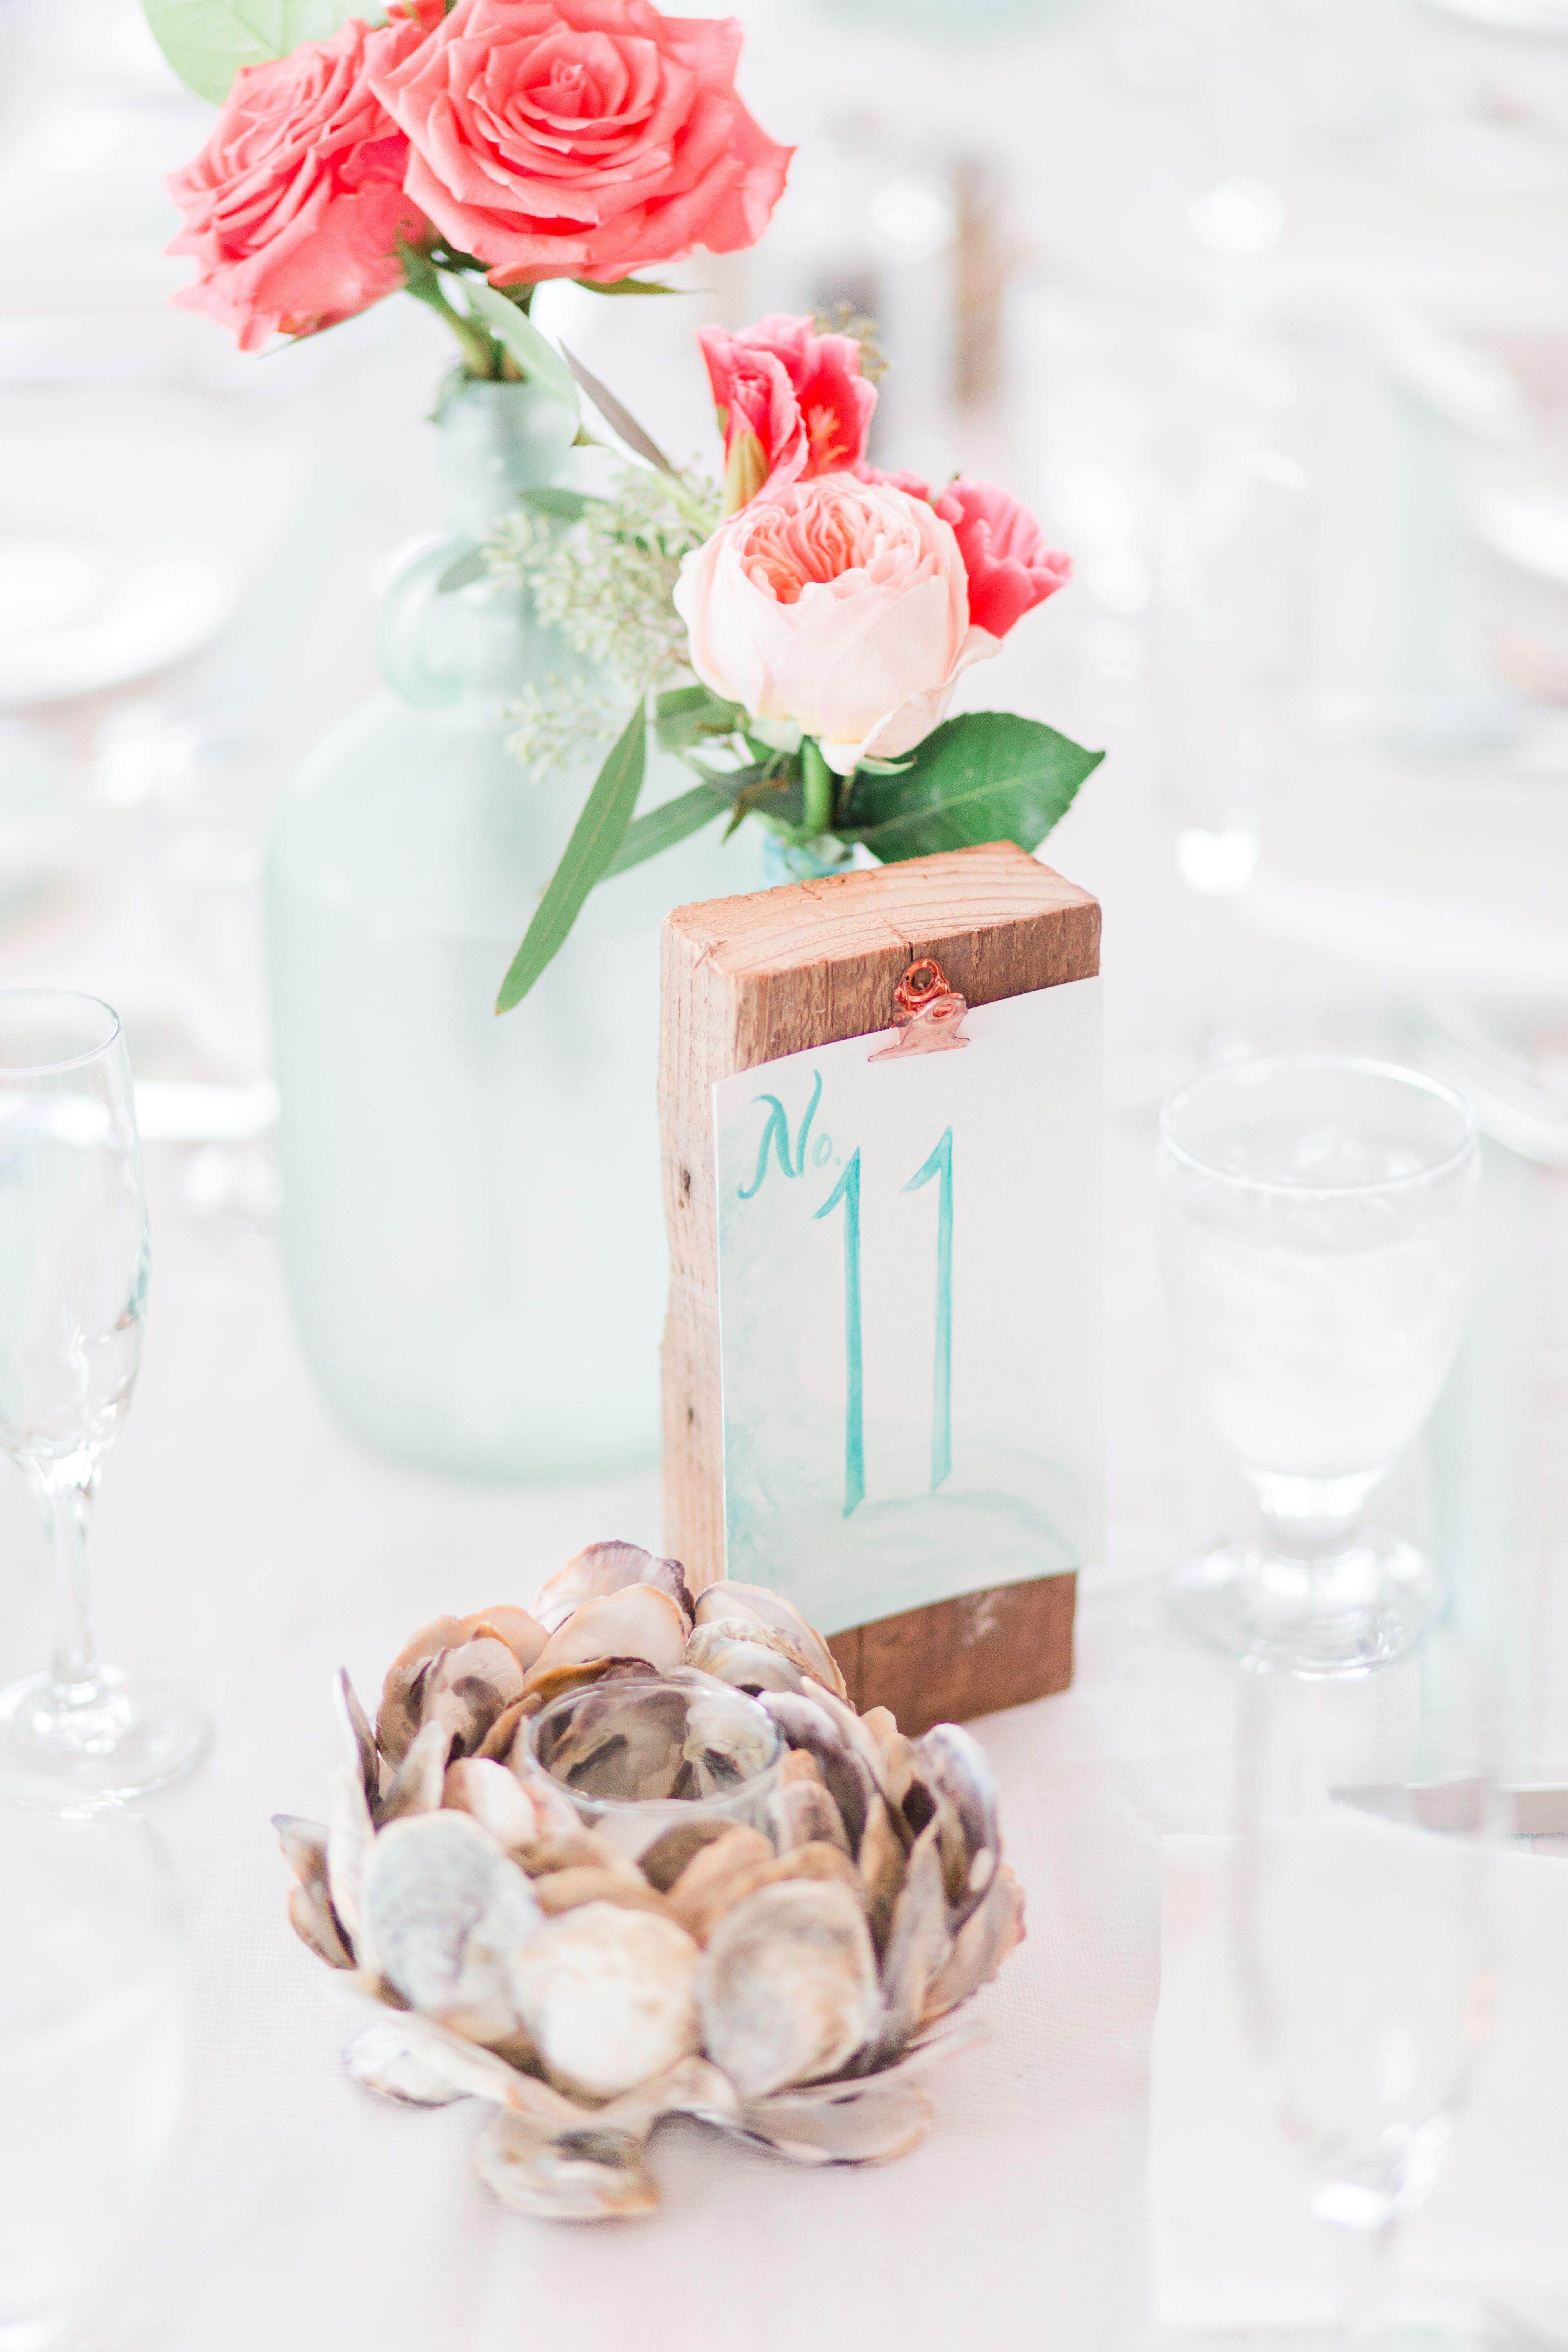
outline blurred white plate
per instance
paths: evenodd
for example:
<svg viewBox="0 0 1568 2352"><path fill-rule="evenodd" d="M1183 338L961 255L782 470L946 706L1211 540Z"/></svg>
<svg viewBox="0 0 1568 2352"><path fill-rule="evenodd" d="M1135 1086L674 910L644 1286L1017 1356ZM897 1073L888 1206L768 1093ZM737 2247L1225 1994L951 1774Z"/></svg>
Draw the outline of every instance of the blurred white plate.
<svg viewBox="0 0 1568 2352"><path fill-rule="evenodd" d="M1563 36L1568 35L1568 0L1428 0L1441 13L1478 26L1502 30Z"/></svg>
<svg viewBox="0 0 1568 2352"><path fill-rule="evenodd" d="M121 685L189 656L210 642L226 623L236 602L237 583L226 565L197 551L177 547L151 547L131 552L79 540L0 540L0 709L52 701Z"/></svg>

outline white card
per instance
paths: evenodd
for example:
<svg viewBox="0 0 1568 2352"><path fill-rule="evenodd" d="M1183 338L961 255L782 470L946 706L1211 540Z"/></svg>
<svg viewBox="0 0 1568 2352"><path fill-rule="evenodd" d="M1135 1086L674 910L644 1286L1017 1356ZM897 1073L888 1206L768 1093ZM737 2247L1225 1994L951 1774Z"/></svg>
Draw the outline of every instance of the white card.
<svg viewBox="0 0 1568 2352"><path fill-rule="evenodd" d="M972 1009L963 1018L964 1047L871 1061L896 1032L814 1047L714 1084L727 1563L730 1578L776 1587L827 1633L971 1591L1077 1568L1103 1555L1100 982L1088 978Z"/></svg>

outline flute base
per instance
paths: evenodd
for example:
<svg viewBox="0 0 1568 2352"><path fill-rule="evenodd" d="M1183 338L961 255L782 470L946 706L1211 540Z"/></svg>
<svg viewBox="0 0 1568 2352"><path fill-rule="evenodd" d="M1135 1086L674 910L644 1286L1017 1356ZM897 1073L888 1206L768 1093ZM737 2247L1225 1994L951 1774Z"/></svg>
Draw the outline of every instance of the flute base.
<svg viewBox="0 0 1568 2352"><path fill-rule="evenodd" d="M60 1811L143 1797L184 1777L202 1760L210 1746L211 1727L201 1711L174 1688L106 1666L82 1685L58 1686L48 1675L34 1675L0 1690L0 1798L12 1803Z"/></svg>
<svg viewBox="0 0 1568 2352"><path fill-rule="evenodd" d="M1173 1574L1169 1597L1177 1620L1205 1643L1249 1664L1313 1676L1358 1673L1401 1656L1416 1643L1441 1607L1440 1583L1430 1562L1411 1545L1380 1531L1361 1529L1344 1548L1315 1559L1290 1557L1256 1547L1231 1544L1182 1563Z"/></svg>

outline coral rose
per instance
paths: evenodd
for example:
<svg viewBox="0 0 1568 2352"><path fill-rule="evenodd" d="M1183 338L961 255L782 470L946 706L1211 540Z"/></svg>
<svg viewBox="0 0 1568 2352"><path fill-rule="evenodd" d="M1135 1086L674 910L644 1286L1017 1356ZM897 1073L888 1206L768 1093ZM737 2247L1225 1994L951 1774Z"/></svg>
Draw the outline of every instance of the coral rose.
<svg viewBox="0 0 1568 2352"><path fill-rule="evenodd" d="M943 718L955 679L973 661L995 652L995 638L971 625L963 558L952 526L925 500L894 487L840 473L787 484L753 499L683 562L674 600L689 633L691 665L703 684L759 719L794 721L818 741L829 767L846 775L866 756L892 757L913 748Z"/></svg>
<svg viewBox="0 0 1568 2352"><path fill-rule="evenodd" d="M572 277L609 284L647 265L672 262L701 245L717 253L751 246L763 232L783 187L791 151L772 142L742 106L732 85L742 33L739 20L666 18L644 0L461 0L416 56L374 78L377 91L412 141L407 188L452 246L482 260L497 286Z"/></svg>
<svg viewBox="0 0 1568 2352"><path fill-rule="evenodd" d="M952 527L964 562L971 620L999 641L1025 614L1068 582L1072 562L1067 554L1047 548L1037 521L1018 501L998 486L957 478L934 493L921 478L909 473L885 473L862 464L856 470L862 480L894 486L932 503L938 514Z"/></svg>
<svg viewBox="0 0 1568 2352"><path fill-rule="evenodd" d="M859 346L850 336L815 333L810 318L774 314L733 336L716 325L698 331L725 441L725 513L733 512L765 488L777 488L791 480L856 468L863 458L869 422L878 399L875 386L861 377Z"/></svg>
<svg viewBox="0 0 1568 2352"><path fill-rule="evenodd" d="M427 224L403 187L408 143L367 86L367 74L405 58L428 37L418 21L400 16L376 32L352 19L325 43L305 43L283 59L240 69L203 153L167 183L186 224L167 250L197 257L198 278L173 298L177 304L208 312L236 332L242 351L258 350L277 331L300 336L353 316L405 283L396 243L424 236Z"/></svg>
<svg viewBox="0 0 1568 2352"><path fill-rule="evenodd" d="M936 504L952 523L965 564L971 619L999 640L1029 611L1064 585L1072 574L1069 556L1047 548L1037 521L1016 499L996 485L959 478L945 487Z"/></svg>

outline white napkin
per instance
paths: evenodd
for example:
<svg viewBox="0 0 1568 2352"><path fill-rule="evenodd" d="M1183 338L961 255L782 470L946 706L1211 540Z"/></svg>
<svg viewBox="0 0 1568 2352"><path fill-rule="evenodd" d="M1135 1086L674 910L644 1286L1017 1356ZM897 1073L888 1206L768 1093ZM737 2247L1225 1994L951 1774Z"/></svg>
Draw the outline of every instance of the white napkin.
<svg viewBox="0 0 1568 2352"><path fill-rule="evenodd" d="M1310 2212L1310 2180L1281 2133L1255 2102L1231 1948L1228 1893L1231 1840L1171 1837L1164 1843L1162 1987L1152 2048L1150 2168L1152 2318L1158 2326L1185 2330L1331 2325L1342 2316L1340 2252ZM1489 2309L1568 2347L1568 1862L1511 1851L1498 1857L1497 1898L1502 1967L1493 2033L1436 2187L1397 2241L1390 2297L1394 2318L1410 2326L1469 2326Z"/></svg>

